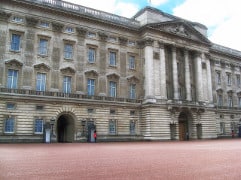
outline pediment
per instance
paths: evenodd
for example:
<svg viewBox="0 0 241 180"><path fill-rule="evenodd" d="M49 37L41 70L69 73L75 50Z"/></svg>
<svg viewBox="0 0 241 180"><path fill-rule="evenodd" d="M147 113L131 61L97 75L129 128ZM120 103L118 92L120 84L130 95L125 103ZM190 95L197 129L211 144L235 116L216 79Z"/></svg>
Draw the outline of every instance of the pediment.
<svg viewBox="0 0 241 180"><path fill-rule="evenodd" d="M107 77L108 78L113 80L117 80L121 77L119 75L115 73L110 73L112 74L108 74Z"/></svg>
<svg viewBox="0 0 241 180"><path fill-rule="evenodd" d="M74 69L71 67L66 67L59 70L61 71L61 72L65 74L74 74L75 73L75 69Z"/></svg>
<svg viewBox="0 0 241 180"><path fill-rule="evenodd" d="M131 76L127 77L128 82L134 83L138 83L139 81L139 79L135 76Z"/></svg>
<svg viewBox="0 0 241 180"><path fill-rule="evenodd" d="M20 61L16 59L8 59L10 60L5 60L5 64L10 67L14 67L19 68L23 66L23 63Z"/></svg>
<svg viewBox="0 0 241 180"><path fill-rule="evenodd" d="M181 20L173 20L175 21L170 21L158 23L155 23L148 26L151 27L151 28L165 32L184 38L190 39L192 40L201 42L206 44L210 44L211 42L205 36L195 29L192 25L185 21Z"/></svg>
<svg viewBox="0 0 241 180"><path fill-rule="evenodd" d="M36 70L49 71L50 69L50 67L44 63L42 63L34 65L34 67Z"/></svg>
<svg viewBox="0 0 241 180"><path fill-rule="evenodd" d="M85 74L88 76L97 77L98 75L98 73L94 70L88 70L90 71L86 71Z"/></svg>

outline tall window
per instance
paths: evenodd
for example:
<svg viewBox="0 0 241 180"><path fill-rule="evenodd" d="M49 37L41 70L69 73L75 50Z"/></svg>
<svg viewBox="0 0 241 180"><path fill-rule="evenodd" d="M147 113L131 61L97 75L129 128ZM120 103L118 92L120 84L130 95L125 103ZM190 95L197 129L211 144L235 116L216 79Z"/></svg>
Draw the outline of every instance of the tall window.
<svg viewBox="0 0 241 180"><path fill-rule="evenodd" d="M96 53L94 48L89 48L88 51L88 62L90 63L94 63L95 61L95 59Z"/></svg>
<svg viewBox="0 0 241 180"><path fill-rule="evenodd" d="M21 36L18 34L12 34L11 45L11 50L16 51L20 51L20 40Z"/></svg>
<svg viewBox="0 0 241 180"><path fill-rule="evenodd" d="M44 73L37 73L37 80L36 87L36 91L45 91L46 89L46 74Z"/></svg>
<svg viewBox="0 0 241 180"><path fill-rule="evenodd" d="M237 85L239 88L241 84L240 75L238 75L236 76L237 80Z"/></svg>
<svg viewBox="0 0 241 180"><path fill-rule="evenodd" d="M231 107L229 108L233 107L233 103L232 96L230 95L228 95L228 107Z"/></svg>
<svg viewBox="0 0 241 180"><path fill-rule="evenodd" d="M71 77L67 76L64 76L63 88L63 92L66 93L71 93Z"/></svg>
<svg viewBox="0 0 241 180"><path fill-rule="evenodd" d="M13 89L17 89L18 75L18 71L16 70L10 69L9 68L8 73L7 88Z"/></svg>
<svg viewBox="0 0 241 180"><path fill-rule="evenodd" d="M130 134L133 134L131 135L135 134L135 128L136 124L135 126L135 121L130 121Z"/></svg>
<svg viewBox="0 0 241 180"><path fill-rule="evenodd" d="M136 97L136 84L131 84L130 87L130 99L135 99Z"/></svg>
<svg viewBox="0 0 241 180"><path fill-rule="evenodd" d="M217 103L219 107L222 107L223 105L223 98L222 94L218 94L217 97Z"/></svg>
<svg viewBox="0 0 241 180"><path fill-rule="evenodd" d="M116 120L109 120L109 133L112 134L116 134Z"/></svg>
<svg viewBox="0 0 241 180"><path fill-rule="evenodd" d="M109 86L109 93L110 97L116 97L117 95L117 83L112 81L110 81Z"/></svg>
<svg viewBox="0 0 241 180"><path fill-rule="evenodd" d="M225 123L224 122L220 122L220 132L221 134L225 134Z"/></svg>
<svg viewBox="0 0 241 180"><path fill-rule="evenodd" d="M241 108L241 97L238 97L238 107Z"/></svg>
<svg viewBox="0 0 241 180"><path fill-rule="evenodd" d="M94 95L95 95L95 80L93 79L88 79L88 83L87 92L88 90L87 94L91 96Z"/></svg>
<svg viewBox="0 0 241 180"><path fill-rule="evenodd" d="M35 122L35 133L38 134L42 134L43 132L43 120L41 119L36 119Z"/></svg>
<svg viewBox="0 0 241 180"><path fill-rule="evenodd" d="M5 125L5 129L4 127L5 133L13 133L14 131L14 118L8 118L7 120L6 118Z"/></svg>
<svg viewBox="0 0 241 180"><path fill-rule="evenodd" d="M39 44L39 54L42 55L47 55L48 41L49 40L44 39L40 39Z"/></svg>
<svg viewBox="0 0 241 180"><path fill-rule="evenodd" d="M135 69L135 56L129 56L129 69Z"/></svg>
<svg viewBox="0 0 241 180"><path fill-rule="evenodd" d="M109 65L114 66L116 66L116 60L117 62L116 57L116 52L112 51L110 51L109 56Z"/></svg>
<svg viewBox="0 0 241 180"><path fill-rule="evenodd" d="M232 84L231 75L230 73L227 73L227 84L230 85Z"/></svg>
<svg viewBox="0 0 241 180"><path fill-rule="evenodd" d="M73 57L73 45L71 44L65 44L64 49L64 58L67 59L72 59Z"/></svg>
<svg viewBox="0 0 241 180"><path fill-rule="evenodd" d="M220 71L217 71L216 74L216 80L217 84L221 84L221 75Z"/></svg>

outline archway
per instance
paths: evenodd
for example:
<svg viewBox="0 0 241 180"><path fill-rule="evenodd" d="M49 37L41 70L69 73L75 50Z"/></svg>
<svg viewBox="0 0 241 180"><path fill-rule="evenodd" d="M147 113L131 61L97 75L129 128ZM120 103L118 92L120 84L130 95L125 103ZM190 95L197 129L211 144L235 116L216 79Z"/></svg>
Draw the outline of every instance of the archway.
<svg viewBox="0 0 241 180"><path fill-rule="evenodd" d="M185 112L181 112L178 118L179 134L179 139L180 141L189 140L190 135L189 128L188 129L189 125L189 121L188 114Z"/></svg>
<svg viewBox="0 0 241 180"><path fill-rule="evenodd" d="M74 120L72 116L68 114L64 114L60 116L57 121L57 141L60 142L66 143L67 142L73 142L74 140L74 126L75 128L74 124Z"/></svg>

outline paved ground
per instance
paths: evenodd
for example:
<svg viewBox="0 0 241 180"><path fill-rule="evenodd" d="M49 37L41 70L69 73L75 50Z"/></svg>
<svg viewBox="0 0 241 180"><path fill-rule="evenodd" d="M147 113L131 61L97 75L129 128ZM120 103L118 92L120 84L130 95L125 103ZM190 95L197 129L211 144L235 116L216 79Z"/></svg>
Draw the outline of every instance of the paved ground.
<svg viewBox="0 0 241 180"><path fill-rule="evenodd" d="M123 179L140 180L144 179L151 180L157 179L194 180L241 180L241 139L232 139L228 140L193 141L185 142L146 142L124 143L104 143L88 144L86 143L76 144L0 144L0 180L23 179L44 179L48 180L55 179L93 179L97 180L104 179Z"/></svg>

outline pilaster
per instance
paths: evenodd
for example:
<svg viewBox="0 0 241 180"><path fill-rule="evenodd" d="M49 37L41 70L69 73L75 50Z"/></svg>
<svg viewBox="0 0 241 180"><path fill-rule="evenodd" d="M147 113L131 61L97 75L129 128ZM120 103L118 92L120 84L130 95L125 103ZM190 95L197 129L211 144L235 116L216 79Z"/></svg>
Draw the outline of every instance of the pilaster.
<svg viewBox="0 0 241 180"><path fill-rule="evenodd" d="M160 94L162 99L167 99L166 84L166 68L165 57L165 53L164 44L161 42L159 42L160 52L160 79L159 77L160 81Z"/></svg>
<svg viewBox="0 0 241 180"><path fill-rule="evenodd" d="M197 101L203 101L203 85L202 70L202 61L203 53L197 52L196 54L195 63L196 69L195 73L196 87L196 91Z"/></svg>
<svg viewBox="0 0 241 180"><path fill-rule="evenodd" d="M172 48L172 66L173 82L174 98L175 99L179 99L178 90L178 78L177 65L176 52L176 48L174 45Z"/></svg>
<svg viewBox="0 0 241 180"><path fill-rule="evenodd" d="M185 81L186 95L186 99L187 101L191 101L192 100L191 97L191 88L190 73L189 60L188 51L186 48L184 51L185 67Z"/></svg>

